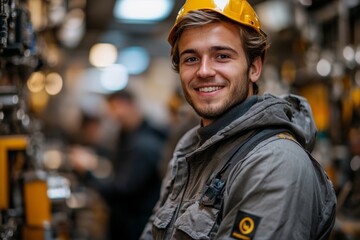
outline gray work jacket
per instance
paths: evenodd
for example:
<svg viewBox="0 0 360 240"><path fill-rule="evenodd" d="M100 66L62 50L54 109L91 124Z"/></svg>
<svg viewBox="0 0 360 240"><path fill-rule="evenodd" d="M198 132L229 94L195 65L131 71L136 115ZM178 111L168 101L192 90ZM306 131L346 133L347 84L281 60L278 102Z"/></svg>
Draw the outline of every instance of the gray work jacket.
<svg viewBox="0 0 360 240"><path fill-rule="evenodd" d="M142 235L142 239L300 239L319 239L319 235L326 234L333 225L334 211L336 203L335 195L329 182L324 183L323 179L318 179L319 168L314 167L314 162L304 149L313 147L316 130L314 126L311 113L305 100L292 96L286 100L269 95L257 98L244 112L240 105L227 114L228 124L222 123L215 133L204 139L201 135L201 128L194 128L185 135L178 145L170 165L168 176L164 181L162 195L147 226ZM207 184L229 159L229 152L247 138L249 130L262 128L270 126L280 126L289 130L291 135L278 134L267 139L260 143L247 154L245 158L236 160L236 164L230 172L223 192L223 204L221 209L210 206L204 205L201 200ZM241 112L239 116L234 111Z"/></svg>

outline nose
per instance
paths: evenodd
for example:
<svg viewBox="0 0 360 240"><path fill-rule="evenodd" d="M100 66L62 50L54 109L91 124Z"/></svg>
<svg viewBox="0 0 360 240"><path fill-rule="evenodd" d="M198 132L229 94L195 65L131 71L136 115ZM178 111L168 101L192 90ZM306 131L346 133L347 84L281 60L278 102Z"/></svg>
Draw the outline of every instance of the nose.
<svg viewBox="0 0 360 240"><path fill-rule="evenodd" d="M204 78L206 78L211 77L215 75L215 71L211 62L211 58L210 60L209 57L203 57L201 60L197 73L197 77Z"/></svg>

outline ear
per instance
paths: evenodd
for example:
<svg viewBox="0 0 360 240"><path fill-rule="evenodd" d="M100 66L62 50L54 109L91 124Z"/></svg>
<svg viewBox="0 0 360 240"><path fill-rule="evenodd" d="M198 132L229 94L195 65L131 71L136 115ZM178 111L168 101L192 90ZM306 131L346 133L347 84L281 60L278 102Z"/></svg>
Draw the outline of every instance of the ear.
<svg viewBox="0 0 360 240"><path fill-rule="evenodd" d="M261 57L256 57L258 58L255 58L250 67L249 72L249 78L251 82L256 82L260 77L262 71L262 67L263 63L262 62Z"/></svg>

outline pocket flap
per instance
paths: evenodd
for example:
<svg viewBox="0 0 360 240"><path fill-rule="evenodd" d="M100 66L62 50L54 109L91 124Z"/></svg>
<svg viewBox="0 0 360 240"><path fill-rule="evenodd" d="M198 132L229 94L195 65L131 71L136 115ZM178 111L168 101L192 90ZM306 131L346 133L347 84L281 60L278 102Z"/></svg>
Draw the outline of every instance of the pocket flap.
<svg viewBox="0 0 360 240"><path fill-rule="evenodd" d="M204 239L209 239L209 236L212 229L214 229L215 221L220 210L210 207L205 207L199 204L199 202L195 202L195 203L188 207L186 211L178 218L175 224L175 228L184 232L192 238L197 240Z"/></svg>
<svg viewBox="0 0 360 240"><path fill-rule="evenodd" d="M160 229L164 229L168 226L172 219L176 208L174 204L172 204L167 201L159 210L156 214L153 223L156 227Z"/></svg>

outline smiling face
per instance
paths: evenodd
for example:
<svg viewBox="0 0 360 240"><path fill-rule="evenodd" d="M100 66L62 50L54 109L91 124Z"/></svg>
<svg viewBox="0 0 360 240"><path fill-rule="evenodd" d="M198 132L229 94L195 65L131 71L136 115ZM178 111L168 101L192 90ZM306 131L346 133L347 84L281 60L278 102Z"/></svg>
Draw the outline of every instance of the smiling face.
<svg viewBox="0 0 360 240"><path fill-rule="evenodd" d="M199 27L186 29L182 33L179 39L178 49L180 58L179 61L179 72L182 86L186 99L202 119L203 126L206 126L222 115L227 110L252 95L252 83L257 81L260 75L262 63L259 57L248 67L245 54L243 49L239 30L237 26L228 22L216 22Z"/></svg>

